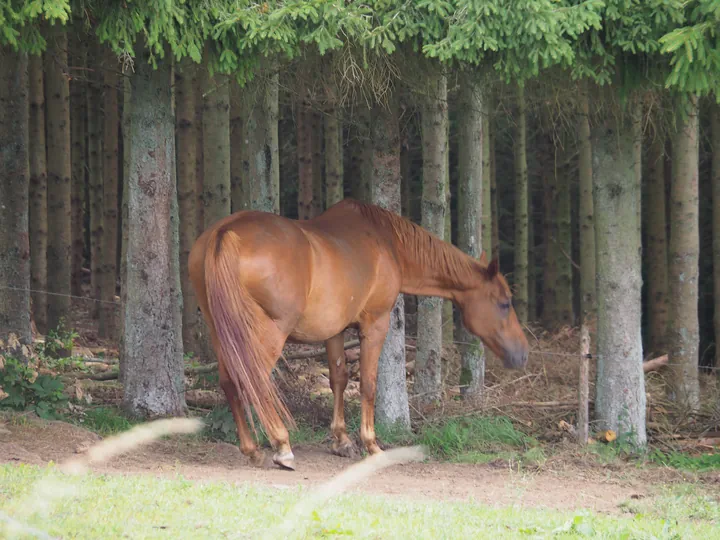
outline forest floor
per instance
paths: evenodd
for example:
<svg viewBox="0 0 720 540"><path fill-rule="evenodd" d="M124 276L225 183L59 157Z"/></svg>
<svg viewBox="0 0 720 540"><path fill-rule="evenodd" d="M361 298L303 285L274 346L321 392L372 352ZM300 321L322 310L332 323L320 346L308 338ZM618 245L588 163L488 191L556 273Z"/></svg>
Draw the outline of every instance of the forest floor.
<svg viewBox="0 0 720 540"><path fill-rule="evenodd" d="M420 501L465 501L491 508L532 508L615 516L651 514L663 519L695 519L714 524L720 524L720 429L715 378L703 376L703 387L707 402L700 413L691 417L671 410L665 399L663 371L647 374L649 452L639 457L631 454L622 440L607 442L591 429L591 443L578 446L573 427L576 421L579 337L574 328L550 333L533 330L532 354L527 368L521 372L504 370L497 358L489 357L486 370L486 396L482 408L463 401L458 384L458 344L447 345L444 356L445 393L440 401L424 409L412 405L413 433L397 434L378 430L379 441L387 448L422 443L429 453L423 462L392 466L361 482L350 491ZM297 471L278 470L267 458L264 467L253 467L237 448L234 424L212 373L187 375L189 414L203 419L207 425L203 434L168 437L91 467L94 473L226 483L292 490L298 486L310 488L326 482L358 460L331 455L329 433L332 405L325 357L292 359L293 355L318 349L306 346L287 346L288 362L279 362L279 383L300 429L291 433ZM131 428L136 422L124 417L119 409L123 388L114 380L93 380L116 370L117 346L98 339L89 314L79 308L72 327L77 331L72 358L49 363L38 371L60 376L71 399L70 408L57 420L43 420L29 412L3 412L0 418L0 464L26 464L42 468L76 457L102 438ZM358 408L357 349L347 351L351 381L346 392L349 430L357 444ZM413 387L414 341L408 337L408 384ZM0 487L0 509L5 501ZM268 458L272 452L262 440ZM188 367L198 366L188 358Z"/></svg>

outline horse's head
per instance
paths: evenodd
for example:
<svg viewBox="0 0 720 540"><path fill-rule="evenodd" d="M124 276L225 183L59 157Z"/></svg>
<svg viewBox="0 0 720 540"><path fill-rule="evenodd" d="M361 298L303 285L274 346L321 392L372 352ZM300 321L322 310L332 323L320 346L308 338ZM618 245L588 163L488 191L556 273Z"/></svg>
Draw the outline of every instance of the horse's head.
<svg viewBox="0 0 720 540"><path fill-rule="evenodd" d="M459 299L459 306L462 312L463 323L470 332L477 336L497 355L502 358L505 367L517 369L524 367L528 358L529 345L512 305L511 291L503 275L499 273L498 262L496 257L481 271L481 275L477 282L477 286L465 291ZM482 253L481 262L486 263L485 251Z"/></svg>

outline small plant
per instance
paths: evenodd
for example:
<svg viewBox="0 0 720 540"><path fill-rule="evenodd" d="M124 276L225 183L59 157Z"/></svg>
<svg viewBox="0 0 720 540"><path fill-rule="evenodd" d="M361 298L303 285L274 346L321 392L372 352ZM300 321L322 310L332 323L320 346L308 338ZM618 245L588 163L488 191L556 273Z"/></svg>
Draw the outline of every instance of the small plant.
<svg viewBox="0 0 720 540"><path fill-rule="evenodd" d="M46 419L53 419L58 417L58 412L67 405L67 397L64 393L64 385L60 379L51 375L45 374L38 375L31 365L27 365L11 357L4 357L4 369L0 370L0 407L5 407L17 410L33 410L40 417Z"/></svg>
<svg viewBox="0 0 720 540"><path fill-rule="evenodd" d="M57 328L49 330L45 338L45 342L37 347L38 354L51 358L59 358L71 356L75 338L79 338L79 334L73 330L65 329L65 320L61 318Z"/></svg>

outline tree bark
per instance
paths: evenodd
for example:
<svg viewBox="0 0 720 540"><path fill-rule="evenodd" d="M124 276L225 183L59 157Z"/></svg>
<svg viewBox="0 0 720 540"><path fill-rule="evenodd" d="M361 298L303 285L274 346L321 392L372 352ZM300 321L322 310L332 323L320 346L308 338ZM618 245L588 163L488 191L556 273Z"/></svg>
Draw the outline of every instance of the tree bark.
<svg viewBox="0 0 720 540"><path fill-rule="evenodd" d="M446 176L445 181L445 207L446 209L444 221L444 238L448 243L452 243L452 216L450 176L449 150L450 124L449 119L446 125L446 138L447 144L445 172ZM453 305L452 301L448 299L444 299L442 309L442 340L444 346L452 346L454 339L454 326Z"/></svg>
<svg viewBox="0 0 720 540"><path fill-rule="evenodd" d="M689 96L686 102L680 99L676 102L677 128L673 138L673 172L671 192L669 258L669 325L668 329L669 363L672 373L671 396L682 406L694 410L699 406L698 350L699 345L698 294L699 251L699 215L698 166L699 153L698 128L698 105L696 96Z"/></svg>
<svg viewBox="0 0 720 540"><path fill-rule="evenodd" d="M120 286L121 308L123 310L127 299L127 255L129 239L129 185L131 154L131 121L132 117L131 110L132 104L131 100L132 88L131 77L123 76L123 109L122 124L123 146L123 172L122 209L122 221L120 269ZM123 383L126 365L124 361L125 334L124 329L125 322L124 311L121 311L119 319L119 367L118 380Z"/></svg>
<svg viewBox="0 0 720 540"><path fill-rule="evenodd" d="M712 231L713 245L712 249L713 253L714 313L715 368L718 369L717 374L720 378L720 108L715 104L712 109L711 117L712 127L712 198L713 216Z"/></svg>
<svg viewBox="0 0 720 540"><path fill-rule="evenodd" d="M528 251L529 247L528 234L528 179L526 149L527 128L526 123L526 104L524 88L520 86L518 96L518 113L514 152L515 164L515 229L513 283L513 305L519 321L523 323L527 322L528 314Z"/></svg>
<svg viewBox="0 0 720 540"><path fill-rule="evenodd" d="M62 321L69 323L71 304L71 216L71 151L68 66L67 59L67 33L63 30L48 38L48 48L44 58L45 62L45 79L47 102L47 157L48 179L48 225L49 229L47 259L48 271L48 291L56 294L48 297L48 327L53 329L59 326Z"/></svg>
<svg viewBox="0 0 720 540"><path fill-rule="evenodd" d="M212 77L207 70L203 75L206 81L203 105L203 156L204 184L203 189L204 225L206 229L217 221L229 215L231 211L230 160L230 130L229 121L230 117L229 90L228 77L216 73Z"/></svg>
<svg viewBox="0 0 720 540"><path fill-rule="evenodd" d="M2 208L0 214L0 296L0 348L7 344L9 336L13 334L24 346L32 343L30 308L30 277L31 271L29 229L29 199L30 173L28 149L29 141L29 104L28 57L26 53L13 51L6 47L0 47L0 204Z"/></svg>
<svg viewBox="0 0 720 540"><path fill-rule="evenodd" d="M556 233L554 250L557 268L556 291L556 312L557 322L563 325L574 326L573 291L572 239L572 219L570 173L570 158L569 145L565 141L564 148L558 149L558 159L555 170L556 174L557 197L556 204Z"/></svg>
<svg viewBox="0 0 720 540"><path fill-rule="evenodd" d="M648 165L648 172L646 180L646 195L645 216L647 249L646 254L648 289L648 340L650 349L658 354L666 352L666 337L668 326L669 305L668 292L668 254L666 194L664 163L665 138L656 132L649 146Z"/></svg>
<svg viewBox="0 0 720 540"><path fill-rule="evenodd" d="M183 347L185 351L197 352L198 324L198 303L189 277L188 260L190 251L197 237L196 208L198 200L196 170L197 172L197 140L195 123L196 115L196 66L189 60L182 63L181 68L175 71L176 91L177 153L178 158L177 169L178 200L180 223L179 235L180 247L180 271L183 296L183 312L182 319Z"/></svg>
<svg viewBox="0 0 720 540"><path fill-rule="evenodd" d="M406 429L410 428L409 404L406 381L404 296L400 293L391 313L389 328L379 360L375 409L378 423L396 426ZM401 213L400 140L397 102L393 98L389 110L382 107L376 107L371 131L373 150L372 158L373 178L372 191L371 195L373 203L397 214Z"/></svg>
<svg viewBox="0 0 720 540"><path fill-rule="evenodd" d="M71 225L72 237L72 251L71 290L73 295L82 296L82 292L84 249L85 245L84 226L84 205L86 152L85 143L86 131L85 127L87 99L85 95L85 85L82 78L73 78L70 84L71 123L72 169L71 205L72 209ZM72 48L73 64L76 69L82 69L86 64L86 46L82 39L74 38L72 42Z"/></svg>
<svg viewBox="0 0 720 540"><path fill-rule="evenodd" d="M443 75L431 74L430 90L423 105L422 118L423 174L422 208L421 225L440 239L444 238L446 204L445 190L447 159L447 126L448 120L447 97L447 81ZM424 297L418 300L418 334L415 382L414 390L420 403L428 403L438 398L441 392L442 338L442 299L434 297Z"/></svg>
<svg viewBox="0 0 720 540"><path fill-rule="evenodd" d="M490 128L488 137L489 141L490 159L490 186L491 208L491 238L492 242L489 248L491 249L493 257L499 260L500 256L499 221L499 208L496 177L497 169L497 162L495 146L496 137L495 132L495 124L493 120L493 109L490 110Z"/></svg>
<svg viewBox="0 0 720 540"><path fill-rule="evenodd" d="M484 129L487 125L487 117L480 88L468 77L461 81L459 100L462 113L459 117L459 131L458 162L459 170L458 201L458 247L472 257L479 258L483 248L484 233L489 232L487 227L482 227L485 222L483 212L485 205L484 194L486 184L484 175L488 167L487 159L488 155ZM485 363L484 348L481 341L467 330L461 322L457 337L460 343L461 367L460 385L462 394L467 398L473 400L481 400L483 396Z"/></svg>
<svg viewBox="0 0 720 540"><path fill-rule="evenodd" d="M313 214L313 167L312 140L310 112L308 101L304 99L297 103L296 121L297 137L298 184L298 215L300 220L306 220L311 218Z"/></svg>
<svg viewBox="0 0 720 540"><path fill-rule="evenodd" d="M587 89L583 88L580 94L581 104L581 110L578 119L579 159L579 184L580 198L579 202L580 228L579 240L580 262L580 287L581 295L580 304L582 322L586 323L596 318L596 261L594 211L592 192L592 151L589 120L589 103Z"/></svg>
<svg viewBox="0 0 720 540"><path fill-rule="evenodd" d="M312 165L313 178L312 183L312 217L319 215L324 211L323 178L323 155L322 151L323 137L323 122L319 113L313 110L309 113L311 129Z"/></svg>
<svg viewBox="0 0 720 540"><path fill-rule="evenodd" d="M493 199L492 194L493 186L491 185L492 175L491 171L492 165L492 150L491 146L492 140L491 134L490 107L492 101L488 99L488 107L483 109L482 120L482 223L482 250L486 251L486 256L488 261L492 260L496 246L493 243Z"/></svg>
<svg viewBox="0 0 720 540"><path fill-rule="evenodd" d="M556 248L557 244L557 179L555 171L556 153L554 143L549 135L544 135L542 143L544 160L542 168L543 186L543 236L544 254L543 277L543 289L542 296L543 300L542 323L548 329L554 328L557 322L557 295L558 261Z"/></svg>
<svg viewBox="0 0 720 540"><path fill-rule="evenodd" d="M330 88L324 128L325 142L326 198L326 206L329 208L344 199L344 187L343 178L342 109L337 105L336 88Z"/></svg>
<svg viewBox="0 0 720 540"><path fill-rule="evenodd" d="M113 339L117 336L116 307L114 303L116 294L117 272L118 215L119 145L118 137L119 129L118 86L120 82L117 72L117 57L107 46L104 51L104 99L103 154L103 203L102 268L100 280L100 292L99 329L98 333L100 337Z"/></svg>
<svg viewBox="0 0 720 540"><path fill-rule="evenodd" d="M90 259L91 281L91 296L95 299L100 299L100 289L103 255L102 251L103 221L103 129L102 81L95 75L89 83L87 94L88 103L87 107L88 121L88 168L90 231ZM89 48L88 55L88 65L97 65L100 61L100 45L95 41ZM93 302L91 312L95 316L99 315L99 302Z"/></svg>
<svg viewBox="0 0 720 540"><path fill-rule="evenodd" d="M145 48L136 55L135 72L132 78L129 193L128 197L130 221L129 226L127 302L125 306L125 355L126 369L124 379L123 407L131 414L142 416L182 415L185 410L181 314L182 304L179 270L179 240L176 183L174 117L171 110L171 66L168 60L160 60L155 70L149 63L149 52Z"/></svg>
<svg viewBox="0 0 720 540"><path fill-rule="evenodd" d="M29 118L29 155L30 189L29 228L31 256L31 288L37 292L32 293L32 311L36 327L41 334L47 334L47 295L43 292L47 290L47 239L48 235L47 218L47 163L45 133L45 105L43 65L42 55L31 55L28 61L30 102Z"/></svg>
<svg viewBox="0 0 720 540"><path fill-rule="evenodd" d="M280 172L278 123L279 115L279 76L275 66L271 64L265 74L265 80L261 83L255 110L258 117L256 134L257 142L255 146L253 155L255 174L250 185L251 203L251 209L280 214Z"/></svg>
<svg viewBox="0 0 720 540"><path fill-rule="evenodd" d="M597 253L597 355L595 415L600 429L612 429L620 435L625 434L638 446L646 445L645 409L646 401L642 363L641 310L641 243L639 235L639 222L640 190L633 164L641 157L635 154L633 140L634 134L627 122L611 115L591 129L595 224L595 237Z"/></svg>
<svg viewBox="0 0 720 540"><path fill-rule="evenodd" d="M251 107L246 104L250 95L254 95L254 87L252 83L242 89L236 81L231 80L230 101L230 133L231 155L231 211L235 212L250 209L249 179L254 177L250 170L251 152L248 147L254 139L255 125L249 125Z"/></svg>

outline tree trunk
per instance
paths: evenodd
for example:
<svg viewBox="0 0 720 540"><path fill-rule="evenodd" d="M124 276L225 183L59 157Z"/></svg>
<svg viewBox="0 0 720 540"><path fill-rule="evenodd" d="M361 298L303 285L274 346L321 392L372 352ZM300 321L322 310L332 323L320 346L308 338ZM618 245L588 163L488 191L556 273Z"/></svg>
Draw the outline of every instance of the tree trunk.
<svg viewBox="0 0 720 540"><path fill-rule="evenodd" d="M132 84L129 76L124 76L123 81L123 111L122 124L123 146L123 172L122 177L123 181L122 200L122 230L120 268L120 286L121 310L123 310L127 299L127 254L129 239L129 202L128 198L131 156L131 106ZM124 382L125 366L125 337L124 326L125 322L124 311L122 311L119 320L119 355L120 359L118 377L119 382Z"/></svg>
<svg viewBox="0 0 720 540"><path fill-rule="evenodd" d="M119 127L118 92L119 78L117 72L117 57L107 46L104 52L104 107L103 150L103 203L102 268L100 280L100 311L98 335L102 338L115 338L117 333L115 297L116 293L117 271L118 215L119 145L118 137Z"/></svg>
<svg viewBox="0 0 720 540"><path fill-rule="evenodd" d="M647 249L646 254L648 289L648 340L650 349L657 354L666 353L666 337L668 326L668 271L666 190L664 164L665 138L656 132L649 146L648 165L648 172L646 180L646 195L645 216Z"/></svg>
<svg viewBox="0 0 720 540"><path fill-rule="evenodd" d="M495 125L493 121L493 111L491 108L490 113L489 145L490 157L490 186L491 208L491 244L489 248L492 252L493 258L497 258L499 263L500 251L499 226L499 208L496 177L497 169L497 161L495 147L496 136L495 133Z"/></svg>
<svg viewBox="0 0 720 540"><path fill-rule="evenodd" d="M249 170L251 160L250 153L247 148L254 139L249 136L248 130L255 127L248 125L249 118L248 107L245 102L248 101L248 96L253 94L253 83L242 89L236 81L231 80L230 103L230 133L231 155L231 208L232 212L250 209L249 178L254 177Z"/></svg>
<svg viewBox="0 0 720 540"><path fill-rule="evenodd" d="M48 269L48 291L56 294L48 297L48 325L51 330L58 327L62 321L69 325L71 305L71 213L71 151L68 66L67 61L67 33L63 30L48 38L48 48L44 58L45 62L45 79L47 102L47 157L48 179L48 225L49 229L47 259Z"/></svg>
<svg viewBox="0 0 720 540"><path fill-rule="evenodd" d="M680 98L676 103L677 127L673 140L673 173L671 191L669 258L669 325L668 330L669 362L672 372L671 396L682 406L695 410L699 405L698 352L699 344L698 295L699 248L698 135L697 96L689 96L686 103Z"/></svg>
<svg viewBox="0 0 720 540"><path fill-rule="evenodd" d="M178 158L177 169L178 200L180 221L179 237L180 245L180 272L183 297L183 313L182 317L183 347L185 351L197 352L198 324L198 306L193 287L189 278L188 259L190 251L197 237L196 208L198 199L196 171L197 159L197 139L195 126L196 108L195 86L196 82L196 66L191 61L185 61L175 74L176 90L177 154Z"/></svg>
<svg viewBox="0 0 720 540"><path fill-rule="evenodd" d="M712 249L713 253L714 315L715 367L720 377L720 108L716 103L712 108L711 118L712 126L712 199L713 214L712 235L713 240Z"/></svg>
<svg viewBox="0 0 720 540"><path fill-rule="evenodd" d="M23 345L32 343L30 311L30 283L29 196L30 176L28 151L29 137L29 113L28 57L26 53L12 51L4 45L0 50L0 199L2 206L0 216L0 276L0 341L9 346L8 338L12 333Z"/></svg>
<svg viewBox="0 0 720 540"><path fill-rule="evenodd" d="M593 321L596 315L596 280L594 208L592 194L592 149L590 136L589 113L589 103L587 89L583 88L580 95L581 103L581 109L578 119L579 161L579 187L580 195L579 199L580 231L579 236L580 268L580 285L581 297L580 302L581 318L583 322Z"/></svg>
<svg viewBox="0 0 720 540"><path fill-rule="evenodd" d="M100 288L103 256L102 252L103 224L103 161L102 157L103 131L102 83L96 75L89 83L87 93L88 104L87 108L88 120L88 168L90 231L91 298L100 299ZM89 49L88 54L88 65L97 65L100 61L100 46L95 41ZM92 302L91 313L96 317L99 313L99 302Z"/></svg>
<svg viewBox="0 0 720 540"><path fill-rule="evenodd" d="M29 101L30 105L29 116L29 155L30 189L29 228L31 256L31 288L37 292L32 293L32 310L36 327L41 334L47 334L47 296L44 292L47 288L47 238L48 234L47 221L47 163L45 133L45 109L43 63L42 55L31 55L29 59Z"/></svg>
<svg viewBox="0 0 720 540"><path fill-rule="evenodd" d="M513 282L513 305L519 321L523 323L527 322L528 314L528 251L529 247L528 234L528 178L526 148L527 129L526 122L526 104L524 88L520 86L518 96L518 114L514 153L515 163L515 232Z"/></svg>
<svg viewBox="0 0 720 540"><path fill-rule="evenodd" d="M542 295L543 299L542 322L547 329L553 329L557 322L557 296L558 262L556 249L557 229L557 180L555 172L555 146L550 136L546 135L543 139L543 163L542 167L543 187L543 236L544 254L543 277L543 290Z"/></svg>
<svg viewBox="0 0 720 540"><path fill-rule="evenodd" d="M313 172L313 156L311 124L309 105L305 99L297 103L296 119L297 139L298 183L298 215L300 220L311 219L313 212L313 181L314 177Z"/></svg>
<svg viewBox="0 0 720 540"><path fill-rule="evenodd" d="M444 239L446 203L445 189L447 160L447 126L448 120L447 97L447 81L443 75L427 75L432 78L428 95L423 105L422 118L423 171L422 212L421 225L440 239ZM414 391L421 403L428 403L440 397L441 388L442 322L442 299L434 297L423 297L418 302L418 331L415 382Z"/></svg>
<svg viewBox="0 0 720 540"><path fill-rule="evenodd" d="M444 238L448 243L452 243L452 216L450 176L449 152L449 119L446 125L447 130L446 137L448 144L445 160L447 160L445 167L445 172L446 176L445 181L445 207L446 209L444 221ZM442 317L442 340L444 346L452 346L454 339L454 328L453 305L452 301L448 299L444 299L442 308L443 312Z"/></svg>
<svg viewBox="0 0 720 540"><path fill-rule="evenodd" d="M207 70L203 75L206 81L205 92L203 104L203 156L204 184L203 188L204 222L205 229L231 213L230 160L230 130L229 121L230 117L229 90L228 77L217 73L212 78Z"/></svg>
<svg viewBox="0 0 720 540"><path fill-rule="evenodd" d="M131 414L143 416L182 415L185 410L181 313L182 303L179 270L179 240L176 184L174 119L171 109L171 66L168 60L160 60L155 70L149 63L147 49L137 54L132 80L129 189L129 226L127 302L125 306L125 368L123 406Z"/></svg>
<svg viewBox="0 0 720 540"><path fill-rule="evenodd" d="M280 172L278 123L279 115L279 76L274 65L269 65L270 72L266 73L266 77L261 86L255 109L257 113L257 131L255 135L257 142L254 148L254 164L255 174L252 178L250 193L251 197L251 209L280 214Z"/></svg>
<svg viewBox="0 0 720 540"><path fill-rule="evenodd" d="M344 199L344 190L343 175L342 112L336 101L336 89L332 88L328 100L328 105L326 113L324 130L325 142L326 196L326 206L329 208Z"/></svg>
<svg viewBox="0 0 720 540"><path fill-rule="evenodd" d="M481 91L469 76L461 82L459 101L462 113L459 118L459 131L458 162L459 170L458 203L458 247L472 257L479 258L483 248L483 225L484 221L483 211L485 207L484 192L486 183L484 175L488 167L486 138L483 133L487 123ZM460 324L458 339L460 343L461 369L460 383L462 395L472 400L481 400L483 396L485 360L483 343Z"/></svg>
<svg viewBox="0 0 720 540"><path fill-rule="evenodd" d="M322 151L323 135L323 123L320 114L314 110L309 113L311 129L312 165L313 179L312 194L312 217L319 215L324 211L323 178L323 155Z"/></svg>
<svg viewBox="0 0 720 540"><path fill-rule="evenodd" d="M490 107L483 108L482 121L482 216L482 248L486 253L487 260L490 261L495 254L494 250L496 246L493 243L493 210L492 205L493 201L491 180L492 176L491 171L492 161ZM488 106L493 102L488 99Z"/></svg>
<svg viewBox="0 0 720 540"><path fill-rule="evenodd" d="M554 251L557 265L556 296L556 312L557 320L561 325L574 326L573 293L572 241L572 216L570 174L570 156L569 145L565 141L564 148L559 149L558 161L556 165L556 180L557 192L556 221L557 225Z"/></svg>
<svg viewBox="0 0 720 540"><path fill-rule="evenodd" d="M83 275L82 271L84 256L84 207L86 152L85 143L86 131L85 127L87 99L85 95L85 84L82 78L75 78L71 81L70 88L72 161L72 189L71 199L72 215L71 219L72 249L71 291L73 295L82 296L82 287ZM82 39L72 39L72 46L73 64L76 69L82 69L86 63L86 47Z"/></svg>
<svg viewBox="0 0 720 540"><path fill-rule="evenodd" d="M196 212L197 233L198 237L205 229L203 196L204 190L204 179L205 175L204 170L204 144L203 129L204 89L205 85L202 77L197 77L196 82L196 110L195 125L197 141L196 188L197 197ZM196 69L200 70L203 68L197 67ZM196 73L202 73L201 70Z"/></svg>
<svg viewBox="0 0 720 540"><path fill-rule="evenodd" d="M387 425L393 425L406 429L410 428L409 406L406 381L404 296L400 293L393 308L388 331L379 360L375 409L378 422ZM401 190L400 163L400 139L397 101L392 101L389 112L385 107L377 107L371 132L373 148L372 160L373 180L371 197L373 203L397 214L401 212L400 198Z"/></svg>
<svg viewBox="0 0 720 540"><path fill-rule="evenodd" d="M620 435L625 434L639 446L646 445L645 409L646 401L644 383L641 326L641 243L639 235L638 210L640 203L640 190L634 170L634 162L641 157L634 152L633 131L627 123L612 115L591 130L595 220L595 237L597 253L597 368L595 413L600 429L613 429Z"/></svg>

